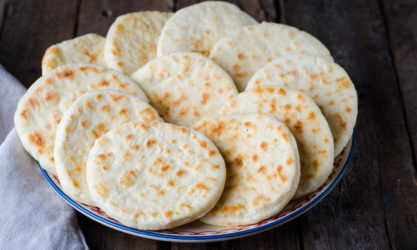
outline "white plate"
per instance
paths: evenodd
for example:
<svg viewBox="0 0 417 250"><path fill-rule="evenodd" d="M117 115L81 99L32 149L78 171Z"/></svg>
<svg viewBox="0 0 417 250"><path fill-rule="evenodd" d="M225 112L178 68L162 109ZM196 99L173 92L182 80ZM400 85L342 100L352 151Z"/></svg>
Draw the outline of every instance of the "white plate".
<svg viewBox="0 0 417 250"><path fill-rule="evenodd" d="M74 208L86 216L104 225L117 230L137 236L158 240L177 242L210 242L234 239L244 237L262 232L273 228L283 224L295 218L309 210L319 202L331 191L341 178L348 167L353 150L355 138L355 132L351 140L339 156L335 158L334 169L328 178L326 182L313 193L309 195L291 202L277 215L258 223L244 226L228 227L223 227L207 225L197 221L188 224L171 230L153 231L147 231L135 229L125 226L108 216L99 207L93 207L74 201L64 193L60 187L58 179L55 175L51 175L40 166L42 172L48 181L61 197Z"/></svg>

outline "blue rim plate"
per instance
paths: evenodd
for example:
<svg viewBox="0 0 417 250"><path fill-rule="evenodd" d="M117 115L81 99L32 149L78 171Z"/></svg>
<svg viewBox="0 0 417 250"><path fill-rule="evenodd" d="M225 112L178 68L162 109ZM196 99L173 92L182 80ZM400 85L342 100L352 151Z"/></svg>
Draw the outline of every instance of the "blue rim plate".
<svg viewBox="0 0 417 250"><path fill-rule="evenodd" d="M227 240L250 236L276 227L292 220L306 212L323 199L335 186L339 182L349 165L353 151L355 142L355 130L352 138L341 154L335 160L335 166L333 171L325 183L313 193L307 196L291 202L277 215L262 222L251 225L234 227L219 227L207 225L197 221L171 230L155 231L145 231L125 226L106 215L103 211L98 208L79 203L73 200L62 191L59 184L58 178L44 170L38 162L38 164L43 174L54 189L65 201L75 209L86 216L104 225L117 230L137 236L158 240L177 242L210 242Z"/></svg>

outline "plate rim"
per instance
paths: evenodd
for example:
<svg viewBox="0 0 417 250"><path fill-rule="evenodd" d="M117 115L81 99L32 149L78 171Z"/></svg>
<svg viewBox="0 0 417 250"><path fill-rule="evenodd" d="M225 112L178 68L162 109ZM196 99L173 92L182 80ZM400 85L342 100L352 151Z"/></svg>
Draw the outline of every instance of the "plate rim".
<svg viewBox="0 0 417 250"><path fill-rule="evenodd" d="M186 235L171 235L154 231L149 231L141 230L125 226L100 216L90 211L83 207L64 193L53 181L47 171L42 168L38 161L37 164L45 178L58 194L72 207L91 219L111 228L136 236L141 236L147 238L159 240L183 242L197 242L218 241L247 236L262 232L268 229L272 229L285 222L288 222L303 214L309 210L322 200L334 188L346 171L349 165L353 154L356 137L356 129L354 129L351 139L351 144L349 153L345 163L338 175L330 185L319 195L313 199L304 207L286 215L270 223L253 228L236 232L217 235L198 235L194 236Z"/></svg>

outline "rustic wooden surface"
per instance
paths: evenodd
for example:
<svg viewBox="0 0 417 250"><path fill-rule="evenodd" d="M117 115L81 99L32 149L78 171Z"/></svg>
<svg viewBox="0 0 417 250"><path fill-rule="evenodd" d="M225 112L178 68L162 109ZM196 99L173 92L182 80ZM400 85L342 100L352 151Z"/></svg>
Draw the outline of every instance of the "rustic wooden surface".
<svg viewBox="0 0 417 250"><path fill-rule="evenodd" d="M307 31L316 36L326 44L334 56L336 62L343 66L350 75L356 86L359 98L359 113L357 127L357 142L351 165L341 182L323 201L306 214L278 228L248 238L209 244L185 244L161 242L139 238L107 228L79 214L79 223L89 245L93 249L274 249L417 249L417 178L416 174L417 130L417 0L322 0L312 1L290 0L260 0L232 1L259 21L265 20L286 23ZM51 44L93 31L104 36L109 26L119 14L142 10L153 10L174 11L198 1L174 0L118 1L104 0L100 1L86 0L0 0L0 63L28 87L41 75L40 65L43 52Z"/></svg>

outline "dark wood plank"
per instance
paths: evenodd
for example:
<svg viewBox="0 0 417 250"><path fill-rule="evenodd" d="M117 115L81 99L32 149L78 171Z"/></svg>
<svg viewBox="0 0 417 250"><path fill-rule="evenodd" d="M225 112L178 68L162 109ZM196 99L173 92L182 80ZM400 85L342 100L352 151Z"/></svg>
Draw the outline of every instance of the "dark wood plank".
<svg viewBox="0 0 417 250"><path fill-rule="evenodd" d="M305 249L343 249L347 248L384 249L390 248L407 249L416 247L416 223L417 219L415 205L417 201L416 181L412 157L412 152L404 122L403 108L395 74L388 49L384 24L378 2L365 0L347 1L320 0L316 1L289 1L284 1L285 22L310 32L318 37L329 47L337 62L343 66L350 75L359 93L359 114L357 128L357 144L351 167L337 188L319 205L302 218L302 224Z"/></svg>
<svg viewBox="0 0 417 250"><path fill-rule="evenodd" d="M118 16L131 12L150 10L168 11L172 11L173 7L173 1L166 0L164 1L154 1L150 0L140 1L130 1L126 0L120 1L105 0L99 1L82 0L79 9L79 16L76 34L77 36L89 33L96 33L105 36L109 27ZM145 239L116 231L93 221L81 215L78 216L81 228L86 238L88 245L93 249L171 249L171 243Z"/></svg>
<svg viewBox="0 0 417 250"><path fill-rule="evenodd" d="M76 1L56 0L58 1L38 0L14 0L9 3L4 25L0 40L0 61L7 70L9 71L27 87L31 85L37 78L41 76L41 59L46 48L53 44L73 37L76 15Z"/></svg>
<svg viewBox="0 0 417 250"><path fill-rule="evenodd" d="M260 234L245 238L230 241L206 244L189 244L173 243L173 249L251 249L300 249L298 224L296 220L283 226ZM275 2L271 0L266 0L258 1L254 0L246 1L239 1L229 1L239 6L243 10L259 21L278 21L279 18ZM189 0L178 0L175 6L177 10L201 1Z"/></svg>
<svg viewBox="0 0 417 250"><path fill-rule="evenodd" d="M159 242L154 240L146 239L130 235L130 234L123 233L102 225L90 219L79 213L77 213L78 220L81 228L83 232L88 245L92 249L138 249L161 250L167 250L171 248L170 242Z"/></svg>
<svg viewBox="0 0 417 250"><path fill-rule="evenodd" d="M5 18L7 15L8 8L9 6L10 0L0 0L0 38L4 27L3 23Z"/></svg>
<svg viewBox="0 0 417 250"><path fill-rule="evenodd" d="M127 0L121 1L104 0L98 1L85 0L81 2L78 25L77 35L81 35L92 32L105 36L109 27L118 16L131 12L151 10L166 11L172 11L174 4L173 0L164 0L158 1L152 0L130 1Z"/></svg>
<svg viewBox="0 0 417 250"><path fill-rule="evenodd" d="M403 0L389 1L383 0L383 11L387 27L387 32L391 51L394 61L394 65L397 73L398 83L403 99L407 127L409 132L414 155L414 167L416 167L417 157L417 103L415 99L417 95L417 84L416 86L417 73L417 2L410 0ZM404 249L408 246L417 246L417 213L416 204L417 188L416 168L412 169L401 169L401 174L395 178L398 184L385 191L391 196L395 195L396 199L392 200L391 203L395 203L402 208L401 215L396 214L397 211L391 206L387 206L387 227L393 244L400 249Z"/></svg>

